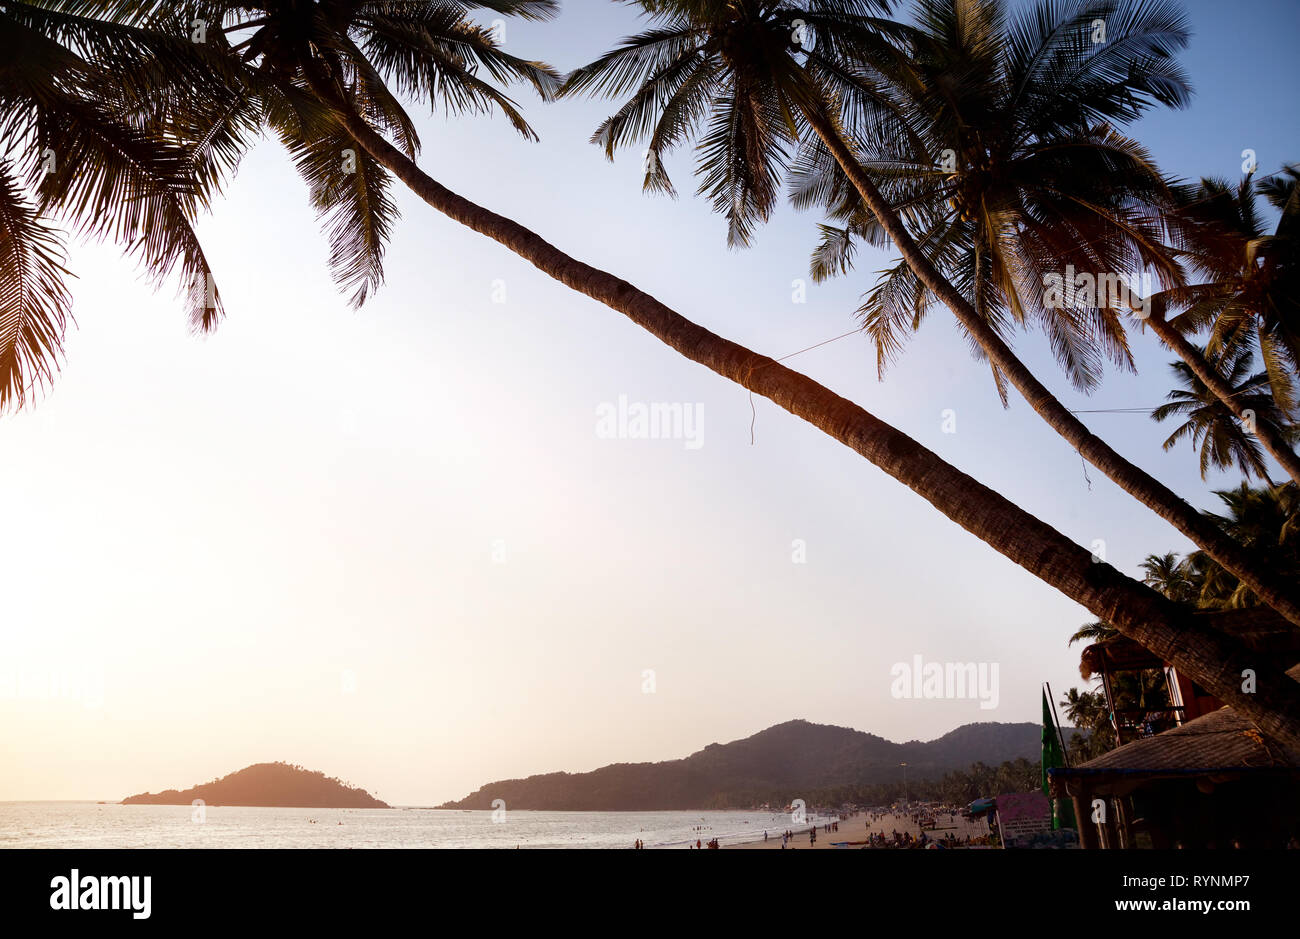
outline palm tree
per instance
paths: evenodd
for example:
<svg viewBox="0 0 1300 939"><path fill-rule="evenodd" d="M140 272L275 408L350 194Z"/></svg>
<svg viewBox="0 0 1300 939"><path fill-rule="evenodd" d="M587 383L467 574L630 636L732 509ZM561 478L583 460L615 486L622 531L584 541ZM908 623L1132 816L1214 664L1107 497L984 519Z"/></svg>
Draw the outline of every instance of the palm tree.
<svg viewBox="0 0 1300 939"><path fill-rule="evenodd" d="M645 188L672 192L661 154L697 136L701 187L727 219L729 244L744 244L772 207L779 178L799 140L810 137L808 161L843 175L844 185L823 182L822 194L854 194L877 242L892 241L908 272L890 309L905 317L935 298L949 307L998 380L1008 379L1042 418L1092 464L1244 580L1285 617L1300 626L1300 599L1295 586L1271 577L1268 565L1223 535L1186 502L1097 437L1021 364L998 331L1008 310L1023 320L1022 292L1038 278L1033 296L1042 299L1042 274L1067 254L1104 272L1128 272L1136 261L1158 263L1171 277L1177 269L1160 248L1156 221L1144 218L1143 209L1172 197L1143 149L1098 122L1132 120L1153 103L1181 106L1190 92L1171 55L1187 42L1185 20L1166 0L1096 0L1062 7L1044 0L1010 23L1001 0L918 0L916 29L870 16L888 6L883 0L801 0L797 2L677 0L639 0L653 26L568 76L563 91L629 97L592 135L611 157L618 146L649 142ZM1061 359L1084 386L1097 379L1097 346L1128 363L1122 329L1106 303L1062 307L1041 318ZM1108 24L1105 44L1090 41L1098 18ZM924 231L914 238L907 218Z"/></svg>
<svg viewBox="0 0 1300 939"><path fill-rule="evenodd" d="M1085 641L1091 644L1097 642L1118 637L1122 633L1114 627L1103 621L1094 621L1078 628L1070 637L1068 644L1072 645L1077 641Z"/></svg>
<svg viewBox="0 0 1300 939"><path fill-rule="evenodd" d="M1081 691L1076 688L1069 688L1059 703L1072 726L1088 731L1086 742L1081 739L1076 747L1076 754L1084 760L1090 759L1114 747L1115 740L1114 729L1110 721L1110 714L1104 694L1100 691Z"/></svg>
<svg viewBox="0 0 1300 939"><path fill-rule="evenodd" d="M1173 551L1162 555L1149 554L1140 565L1143 572L1143 582L1171 600L1180 603L1189 603L1195 599L1195 584L1185 563Z"/></svg>
<svg viewBox="0 0 1300 939"><path fill-rule="evenodd" d="M1114 748L1116 744L1116 736L1105 697L1101 691L1081 691L1071 687L1060 703L1073 726L1083 732L1073 733L1069 744L1074 760L1081 763L1097 757Z"/></svg>
<svg viewBox="0 0 1300 939"><path fill-rule="evenodd" d="M1174 198L1146 150L1102 118L1118 122L1138 115L1146 97L1181 105L1189 92L1175 68L1160 77L1152 67L1139 68L1124 77L1122 87L1096 88L1089 98L1059 93L1072 68L1088 83L1106 64L1088 62L1079 18L1040 8L1033 13L1058 19L1023 34L1007 26L999 3L921 3L921 29L912 40L905 74L875 79L892 118L872 126L868 138L858 142L860 159L942 276L957 287L1001 340L1008 340L1012 326L1039 325L1075 388L1090 392L1100 383L1105 358L1122 368L1133 369L1122 319L1124 303L1105 282L1085 300L1082 290L1058 297L1064 262L1084 272L1124 272L1150 265L1169 277L1177 269L1158 242L1160 213ZM792 202L799 208L823 206L840 225L824 225L811 269L818 280L851 268L856 239L886 247L884 227L824 143L815 137L805 142L792 172ZM933 291L905 259L883 273L858 313L876 346L878 372L892 362L933 305ZM1177 29L1152 10L1143 33L1138 23L1113 42L1139 42L1118 60L1153 41L1152 32ZM995 363L993 373L1005 402L1003 374Z"/></svg>
<svg viewBox="0 0 1300 939"><path fill-rule="evenodd" d="M1300 186L1300 168L1293 166L1256 184L1249 173L1236 187L1221 179L1203 178L1198 187L1178 190L1179 205L1169 221L1188 267L1204 281L1171 288L1153 297L1151 327L1183 360L1209 392L1240 419L1247 420L1247 407L1230 383L1185 336L1210 327L1209 353L1232 356L1243 349L1259 348L1273 398L1285 413L1295 407L1295 377L1300 366ZM1256 423L1254 435L1296 483L1300 484L1300 459L1282 426ZM1268 234L1254 198L1259 193L1281 213L1274 233ZM1166 315L1170 308L1183 311L1170 320Z"/></svg>
<svg viewBox="0 0 1300 939"><path fill-rule="evenodd" d="M476 67L501 80L519 76L546 93L550 74L543 66L504 55L487 32L464 21L459 14L472 6L545 17L554 5L540 0L503 0L479 4L401 4L378 0L282 0L240 5L204 0L194 16L225 28L209 31L209 43L229 56L243 55L238 85L226 109L210 112L206 128L199 112L172 116L169 126L195 144L196 158L213 187L249 141L248 125L263 122L288 143L323 212L376 216L332 225L336 278L360 300L379 280L378 260L387 232L369 194L382 191L387 169L435 209L508 247L552 277L618 311L679 352L819 427L912 489L962 527L1143 644L1178 663L1206 687L1238 706L1267 732L1300 745L1300 685L1281 673L1262 673L1255 695L1240 692L1240 670L1256 663L1244 647L1108 565L1096 562L1089 552L856 405L781 364L703 329L627 282L569 256L519 224L460 197L420 170L413 157L416 143L409 119L388 84L455 109L504 108L521 132L528 133L512 102L473 73ZM342 153L354 142L361 151L352 155L365 182L339 179ZM123 21L144 16L131 0L124 0L109 13Z"/></svg>
<svg viewBox="0 0 1300 939"><path fill-rule="evenodd" d="M1210 362L1204 347L1194 347L1196 353L1209 367L1219 374L1250 423L1246 427L1229 406L1200 380L1191 364L1181 361L1171 363L1171 368L1182 387L1168 393L1169 402L1153 410L1150 417L1159 422L1177 416L1186 418L1163 443L1164 449L1173 449L1182 439L1190 437L1193 446L1200 448L1200 478L1205 479L1210 468L1225 470L1235 465L1248 480L1253 474L1271 484L1258 434L1251 432L1264 424L1272 436L1281 440L1292 440L1296 431L1270 394L1267 371L1250 374L1253 361L1253 351L1245 345L1224 350L1218 361Z"/></svg>
<svg viewBox="0 0 1300 939"><path fill-rule="evenodd" d="M147 27L106 22L86 15L91 3L68 4L66 9L52 9L41 3L5 0L0 5L0 130L8 146L0 163L0 409L23 406L33 392L47 384L57 367L70 308L60 222L90 239L110 238L124 245L156 283L177 272L188 291L188 312L196 329L210 329L221 315L220 296L190 220L206 205L208 193L182 148L170 138L147 131L147 113L161 102L184 95L193 107L210 106L224 88L224 61L196 50L180 27L181 16L159 11Z"/></svg>
<svg viewBox="0 0 1300 939"><path fill-rule="evenodd" d="M1284 576L1300 580L1300 489L1293 483L1253 488L1244 482L1239 487L1215 492L1226 510L1222 514L1206 513L1206 517L1236 539L1272 556L1276 569ZM1260 601L1249 587L1202 552L1193 552L1185 563L1198 588L1197 601L1201 607L1213 609L1233 609L1260 605Z"/></svg>

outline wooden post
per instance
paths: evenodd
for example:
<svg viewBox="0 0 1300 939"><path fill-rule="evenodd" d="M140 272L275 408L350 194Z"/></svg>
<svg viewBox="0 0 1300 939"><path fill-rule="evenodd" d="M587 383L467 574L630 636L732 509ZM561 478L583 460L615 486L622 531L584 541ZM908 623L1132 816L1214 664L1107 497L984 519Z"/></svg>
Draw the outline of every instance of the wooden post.
<svg viewBox="0 0 1300 939"><path fill-rule="evenodd" d="M1066 784L1065 790L1071 800L1076 818L1081 849L1095 849L1100 848L1097 825L1092 822L1091 789L1086 777L1073 779Z"/></svg>
<svg viewBox="0 0 1300 939"><path fill-rule="evenodd" d="M1097 829L1091 818L1091 805L1087 795L1087 786L1081 783L1079 794L1073 794L1071 798L1077 822L1081 848L1086 849L1098 849Z"/></svg>
<svg viewBox="0 0 1300 939"><path fill-rule="evenodd" d="M1120 847L1116 815L1118 810L1118 801L1113 797L1105 800L1106 806L1105 823L1101 833L1104 849L1116 849Z"/></svg>

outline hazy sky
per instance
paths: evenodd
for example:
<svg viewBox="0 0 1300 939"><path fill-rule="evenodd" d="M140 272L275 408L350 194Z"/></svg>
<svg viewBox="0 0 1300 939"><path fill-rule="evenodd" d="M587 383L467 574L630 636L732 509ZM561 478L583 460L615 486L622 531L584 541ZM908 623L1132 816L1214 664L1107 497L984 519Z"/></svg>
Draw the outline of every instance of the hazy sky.
<svg viewBox="0 0 1300 939"><path fill-rule="evenodd" d="M1090 615L993 551L842 445L759 398L752 446L748 393L683 358L615 313L554 283L518 258L395 189L404 217L394 230L384 290L355 313L328 279L326 246L285 153L269 141L255 149L202 231L230 316L215 336L194 339L170 290L154 294L111 246L73 249L76 328L61 377L37 405L0 421L0 490L7 494L0 570L0 799L113 798L208 780L257 761L287 760L342 777L396 804L429 804L460 797L491 779L679 756L797 717L854 727L897 740L933 738L966 721L1038 721L1040 682L1060 692L1080 682L1068 635ZM867 250L853 276L807 289L807 303L791 302L821 217L782 209L748 252L727 251L724 224L693 191L690 153L671 160L681 199L643 196L639 151L610 164L586 138L613 105L576 99L546 106L518 91L543 142L522 142L501 119L420 117L423 168L452 188L531 227L574 255L631 280L697 322L766 354L785 355L852 329L859 296L886 259ZM1186 549L1184 538L1090 469L1017 398L1006 412L945 311L937 310L884 382L876 382L873 348L855 335L788 362L869 409L1086 546L1103 538L1110 561L1129 573L1146 553ZM1300 156L1293 102L1297 4L1201 0L1187 4L1195 34L1185 60L1198 94L1190 110L1149 116L1139 133L1170 173L1238 177L1244 148L1254 148L1264 173ZM590 60L637 26L629 9L583 0L548 25L508 24L507 47L567 69ZM1151 335L1133 335L1141 377L1112 373L1090 400L1072 393L1035 334L1016 340L1034 370L1074 408L1157 406L1169 389L1167 354ZM1089 415L1087 421L1122 452L1199 506L1235 477L1200 480L1191 448L1162 453L1163 430L1139 414ZM891 665L923 659L999 665L999 705L891 697ZM597 433L597 409L620 401L702 407L698 448L680 440L608 439ZM956 411L957 433L941 432L943 410ZM806 563L791 562L796 538L806 546Z"/></svg>

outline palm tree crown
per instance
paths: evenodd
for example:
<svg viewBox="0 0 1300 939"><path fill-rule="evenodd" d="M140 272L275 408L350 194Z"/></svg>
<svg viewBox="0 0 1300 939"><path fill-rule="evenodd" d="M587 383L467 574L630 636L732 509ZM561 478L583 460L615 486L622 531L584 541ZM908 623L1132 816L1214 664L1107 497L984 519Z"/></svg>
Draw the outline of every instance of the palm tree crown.
<svg viewBox="0 0 1300 939"><path fill-rule="evenodd" d="M1225 350L1217 360L1209 362L1224 378L1256 427L1245 427L1237 417L1196 375L1186 362L1178 361L1169 365L1181 385L1168 394L1169 402L1154 409L1150 417L1159 422L1178 416L1186 418L1163 443L1164 450L1173 449L1182 439L1190 437L1192 444L1200 449L1200 473L1203 480L1211 468L1225 470L1236 466L1247 480L1253 475L1271 483L1262 448L1254 434L1259 424L1266 424L1285 441L1294 439L1295 429L1270 392L1267 372L1251 373L1253 353L1247 345ZM1205 357L1206 349L1197 346L1196 351Z"/></svg>
<svg viewBox="0 0 1300 939"><path fill-rule="evenodd" d="M1070 636L1068 644L1072 645L1078 641L1084 641L1090 643L1096 642L1117 637L1121 635L1120 631L1104 621L1093 621L1080 627Z"/></svg>
<svg viewBox="0 0 1300 939"><path fill-rule="evenodd" d="M1127 370L1133 366L1121 316L1129 311L1115 288L1147 267L1173 283L1179 274L1161 240L1163 211L1174 197L1146 149L1116 129L1157 104L1181 108L1190 98L1190 87L1172 55L1188 41L1185 21L1174 4L1113 1L1062 3L1043 0L1013 18L1001 0L921 0L916 7L917 29L909 33L904 66L863 75L878 98L878 120L863 124L857 144L863 162L935 265L999 334L1005 336L1012 324L1038 323L1074 386L1086 391L1098 385L1106 359ZM796 161L792 194L796 207L823 207L837 224L825 225L811 265L816 280L850 269L858 239L880 247L888 242L877 219L819 140L808 140ZM858 312L876 347L880 371L901 352L906 336L918 327L936 298L911 266L900 261L881 275ZM1053 291L1077 274L1110 277L1100 289Z"/></svg>
<svg viewBox="0 0 1300 939"><path fill-rule="evenodd" d="M1252 487L1244 482L1238 488L1215 491L1224 508L1222 513L1204 513L1218 526L1236 540L1258 550L1262 556L1268 557L1275 570L1285 577L1300 579L1300 487L1288 482L1280 485ZM1196 551L1188 555L1185 563L1198 592L1197 599L1200 606L1211 609L1232 609L1259 605L1259 599L1249 587L1202 552Z"/></svg>
<svg viewBox="0 0 1300 939"><path fill-rule="evenodd" d="M612 160L616 148L647 141L645 189L674 194L662 157L680 144L697 137L699 189L728 220L728 245L741 247L751 241L755 225L767 219L776 202L783 172L807 128L807 112L826 110L830 102L863 103L853 62L897 55L883 37L905 33L902 26L878 15L889 12L891 0L732 0L637 0L653 27L625 40L618 48L569 74L562 91L619 97L630 94L625 103L595 131L592 138Z"/></svg>
<svg viewBox="0 0 1300 939"><path fill-rule="evenodd" d="M1236 184L1217 178L1203 178L1196 187L1182 187L1178 193L1177 229L1186 264L1202 279L1197 283L1169 290L1162 299L1181 312L1171 323L1187 335L1210 328L1210 352L1254 346L1259 350L1276 402L1288 410L1296 404L1296 376L1300 366L1300 185L1300 166L1288 166L1279 173L1257 182L1250 173ZM1256 197L1261 196L1281 214L1271 232Z"/></svg>
<svg viewBox="0 0 1300 939"><path fill-rule="evenodd" d="M1176 553L1168 552L1162 555L1151 554L1144 559L1140 566L1143 573L1143 582L1155 589L1171 600L1181 603L1191 602L1194 598L1195 584L1185 563L1181 561Z"/></svg>
<svg viewBox="0 0 1300 939"><path fill-rule="evenodd" d="M212 194L164 116L174 102L184 101L187 109L210 109L220 101L228 71L223 59L191 42L182 15L158 4L94 3L84 0L8 0L0 8L0 135L7 143L0 170L0 408L22 406L33 391L49 383L57 366L71 306L63 263L63 226L90 240L111 239L125 247L155 283L179 273L192 325L199 330L211 328L221 316L221 299L192 223ZM130 5L148 11L147 22L117 22L102 15Z"/></svg>
<svg viewBox="0 0 1300 939"><path fill-rule="evenodd" d="M52 377L71 306L63 280L61 235L50 219L65 218L83 236L115 238L158 280L178 271L188 292L189 316L196 330L212 330L222 316L221 295L192 225L264 130L281 140L304 179L331 246L330 267L336 281L358 306L382 283L385 245L397 215L389 173L338 124L331 106L345 100L413 157L421 143L398 95L421 97L450 112L502 111L521 134L536 139L514 102L493 84L524 79L549 98L559 81L549 67L504 53L492 30L469 21L468 13L484 10L537 19L555 14L555 0L444 0L438 3L391 0L200 0L185 6L135 0L6 0L0 7L0 133L15 144L0 166L0 406L23 403L31 389ZM321 87L336 100L321 101Z"/></svg>
<svg viewBox="0 0 1300 939"><path fill-rule="evenodd" d="M523 136L537 138L513 100L492 84L523 79L548 98L559 81L543 63L522 60L505 52L493 31L466 18L470 11L487 10L534 19L551 17L558 9L554 0L456 0L452 2L395 2L391 0L262 0L250 3L221 0L199 0L197 17L219 25L212 42L243 63L231 107L216 115L196 115L191 134L209 150L220 148L222 164L230 167L260 131L267 128L282 142L304 180L331 245L330 268L341 289L351 291L351 303L359 307L383 281L383 257L397 210L391 196L391 176L337 121L334 108L341 104L353 109L412 158L420 151L420 138L398 95L418 98L452 113L501 111Z"/></svg>

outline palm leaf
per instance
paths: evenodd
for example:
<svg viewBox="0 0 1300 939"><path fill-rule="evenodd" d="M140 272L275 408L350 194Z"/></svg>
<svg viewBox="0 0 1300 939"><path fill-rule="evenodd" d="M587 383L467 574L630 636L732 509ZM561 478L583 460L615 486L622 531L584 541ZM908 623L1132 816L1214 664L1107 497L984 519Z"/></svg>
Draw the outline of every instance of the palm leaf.
<svg viewBox="0 0 1300 939"><path fill-rule="evenodd" d="M23 406L33 390L48 384L58 366L66 324L70 316L70 299L63 281L68 274L62 263L63 250L59 233L41 218L35 206L25 199L11 162L0 160L0 409Z"/></svg>

